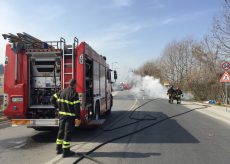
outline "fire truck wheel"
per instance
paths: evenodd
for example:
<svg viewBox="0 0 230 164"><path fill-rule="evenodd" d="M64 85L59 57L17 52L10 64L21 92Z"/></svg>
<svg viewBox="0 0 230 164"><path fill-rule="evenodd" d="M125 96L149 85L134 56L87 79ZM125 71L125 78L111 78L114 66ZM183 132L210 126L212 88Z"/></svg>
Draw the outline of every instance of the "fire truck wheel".
<svg viewBox="0 0 230 164"><path fill-rule="evenodd" d="M105 113L108 115L112 114L111 113L111 111L113 104L113 97L111 96L110 102L110 106L107 112Z"/></svg>
<svg viewBox="0 0 230 164"><path fill-rule="evenodd" d="M111 105L110 108L106 111L106 115L110 115L111 113Z"/></svg>

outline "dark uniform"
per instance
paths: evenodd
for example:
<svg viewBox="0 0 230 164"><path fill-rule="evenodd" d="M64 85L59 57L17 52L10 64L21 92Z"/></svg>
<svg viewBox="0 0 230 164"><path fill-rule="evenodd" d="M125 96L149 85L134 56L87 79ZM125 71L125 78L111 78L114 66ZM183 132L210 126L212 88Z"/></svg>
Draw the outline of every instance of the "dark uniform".
<svg viewBox="0 0 230 164"><path fill-rule="evenodd" d="M182 103L181 102L181 95L183 98L183 94L181 90L177 87L177 89L175 91L177 103L178 104Z"/></svg>
<svg viewBox="0 0 230 164"><path fill-rule="evenodd" d="M67 157L73 155L74 153L75 152L70 151L70 147L71 135L74 129L75 125L75 119L79 119L80 121L80 103L79 98L77 93L73 87L69 86L69 87L64 89L53 95L52 102L55 106L55 107L59 109L59 129L56 142L57 146L57 154L61 154L63 151L63 157ZM76 79L74 82L75 82L76 85Z"/></svg>
<svg viewBox="0 0 230 164"><path fill-rule="evenodd" d="M175 91L172 85L168 90L167 93L169 96L169 103L171 103L171 99L173 102L173 97L175 93Z"/></svg>
<svg viewBox="0 0 230 164"><path fill-rule="evenodd" d="M182 95L183 94L181 90L178 88L175 90L176 95Z"/></svg>

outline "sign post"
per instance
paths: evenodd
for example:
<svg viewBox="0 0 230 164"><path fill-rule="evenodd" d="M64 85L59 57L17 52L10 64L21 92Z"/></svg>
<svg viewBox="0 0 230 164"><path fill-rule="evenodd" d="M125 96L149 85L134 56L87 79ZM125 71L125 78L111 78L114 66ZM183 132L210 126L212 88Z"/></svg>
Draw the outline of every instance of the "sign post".
<svg viewBox="0 0 230 164"><path fill-rule="evenodd" d="M223 63L222 64L222 68L225 72L222 76L220 80L221 83L225 83L225 97L226 111L227 111L228 96L228 92L227 87L229 84L230 80L230 76L227 71L228 70L230 69L230 62L225 62Z"/></svg>
<svg viewBox="0 0 230 164"><path fill-rule="evenodd" d="M227 88L227 84L225 82L225 87L226 97L225 102L227 106L228 100L228 95Z"/></svg>

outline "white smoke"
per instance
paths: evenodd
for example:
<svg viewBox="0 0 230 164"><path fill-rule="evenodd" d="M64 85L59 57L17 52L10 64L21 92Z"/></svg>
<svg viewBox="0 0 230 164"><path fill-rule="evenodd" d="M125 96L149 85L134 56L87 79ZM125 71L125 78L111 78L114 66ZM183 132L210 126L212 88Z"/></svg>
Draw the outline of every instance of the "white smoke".
<svg viewBox="0 0 230 164"><path fill-rule="evenodd" d="M155 79L154 77L150 76L141 77L141 76L133 74L129 74L131 75L128 78L128 82L132 87L130 91L130 92L138 98L168 98L167 93L167 88L165 87L161 84L159 79Z"/></svg>
<svg viewBox="0 0 230 164"><path fill-rule="evenodd" d="M127 81L131 86L132 87L130 91L130 92L138 98L144 98L142 99L149 98L161 98L168 99L168 97L167 92L168 88L161 84L159 79L155 79L154 77L150 76L146 76L142 77L138 75L131 73L128 78ZM183 92L183 96L182 99L186 100L190 100L194 98L194 96L189 92Z"/></svg>
<svg viewBox="0 0 230 164"><path fill-rule="evenodd" d="M189 92L184 92L183 95L183 99L186 100L190 100L194 99L194 96Z"/></svg>

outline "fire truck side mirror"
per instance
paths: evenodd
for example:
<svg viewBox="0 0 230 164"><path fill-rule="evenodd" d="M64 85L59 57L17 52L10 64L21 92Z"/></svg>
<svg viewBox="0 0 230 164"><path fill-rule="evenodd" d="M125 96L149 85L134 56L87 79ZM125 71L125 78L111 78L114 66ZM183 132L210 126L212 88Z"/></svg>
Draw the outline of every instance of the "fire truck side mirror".
<svg viewBox="0 0 230 164"><path fill-rule="evenodd" d="M114 78L116 81L117 77L117 72L118 71L114 70Z"/></svg>

